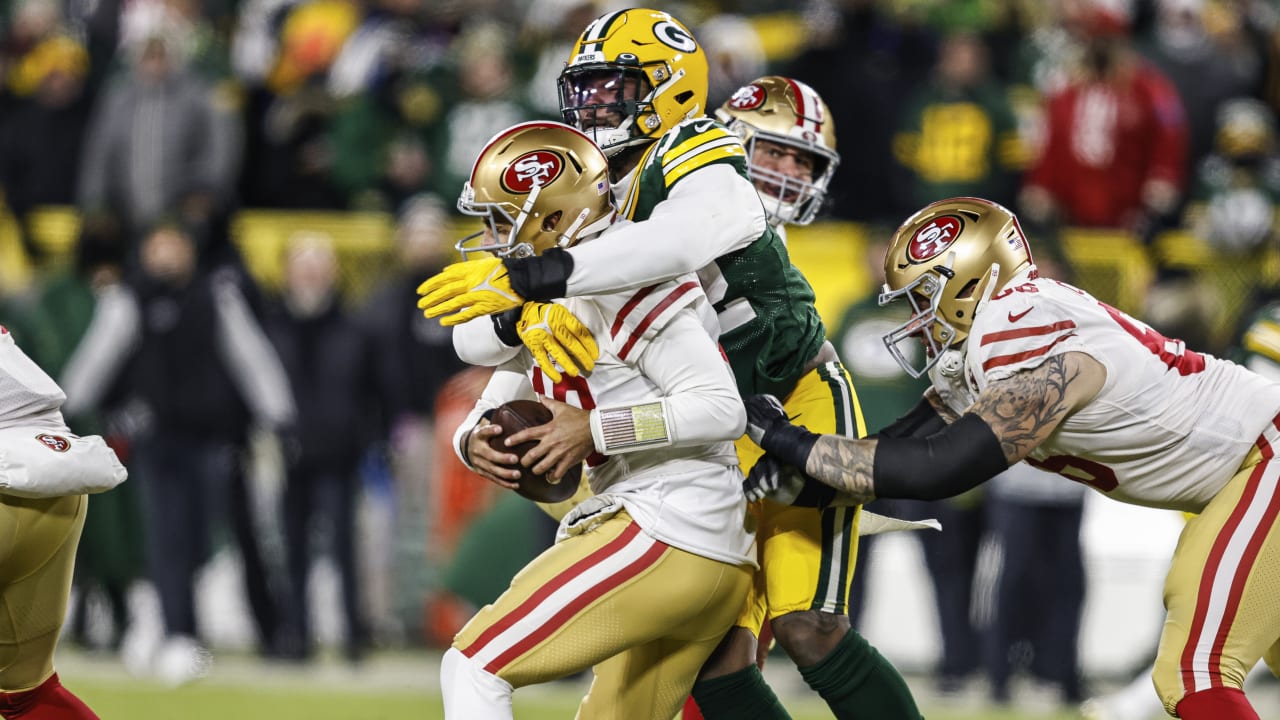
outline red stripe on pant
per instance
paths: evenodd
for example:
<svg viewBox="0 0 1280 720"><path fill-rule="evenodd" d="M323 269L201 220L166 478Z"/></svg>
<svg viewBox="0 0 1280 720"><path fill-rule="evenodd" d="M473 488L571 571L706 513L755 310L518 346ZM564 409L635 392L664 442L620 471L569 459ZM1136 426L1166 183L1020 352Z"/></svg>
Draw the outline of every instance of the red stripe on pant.
<svg viewBox="0 0 1280 720"><path fill-rule="evenodd" d="M525 637L485 666L486 671L496 675L504 667L545 640L585 608L597 599L619 587L651 567L665 554L670 546L655 540L654 544L637 559L577 597L536 630Z"/></svg>
<svg viewBox="0 0 1280 720"><path fill-rule="evenodd" d="M1197 688L1195 680L1195 651L1204 632L1212 593L1226 550L1259 492L1264 476L1271 467L1272 449L1265 438L1259 436L1257 444L1266 460L1258 464L1251 473L1244 492L1215 541L1201 578L1193 621L1180 663L1184 692L1189 695L1207 688ZM1226 604L1220 621L1216 629L1208 660L1209 688L1221 688L1221 655L1236 616L1245 585L1265 539L1280 513L1280 492L1274 491L1260 519L1252 529L1245 529L1251 534L1237 566L1232 569Z"/></svg>
<svg viewBox="0 0 1280 720"><path fill-rule="evenodd" d="M640 531L639 525L632 523L615 539L563 571L546 584L515 609L485 631L472 643L461 651L468 657L472 657L496 637L526 616L551 594L593 566L608 558L630 542Z"/></svg>

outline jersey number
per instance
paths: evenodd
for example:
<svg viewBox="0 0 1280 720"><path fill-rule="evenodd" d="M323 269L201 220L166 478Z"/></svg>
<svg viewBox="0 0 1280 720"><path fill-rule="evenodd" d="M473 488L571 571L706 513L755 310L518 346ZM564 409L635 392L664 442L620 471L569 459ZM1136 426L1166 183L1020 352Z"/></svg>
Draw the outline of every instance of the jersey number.
<svg viewBox="0 0 1280 720"><path fill-rule="evenodd" d="M1167 338L1152 328L1136 320L1105 303L1100 303L1101 307L1124 329L1150 351L1161 359L1168 368L1177 371L1184 376L1201 372L1206 368L1204 355L1188 350L1182 340Z"/></svg>
<svg viewBox="0 0 1280 720"><path fill-rule="evenodd" d="M551 385L550 392L546 392L547 379L540 368L535 367L533 371L534 375L534 390L540 394L549 395L555 399L586 411L592 411L596 406L586 378L579 376L572 376L562 373L562 380ZM586 458L587 467L596 467L607 461L609 457L594 452Z"/></svg>
<svg viewBox="0 0 1280 720"><path fill-rule="evenodd" d="M1108 492L1118 487L1119 481L1114 471L1106 465L1087 459L1069 455L1053 455L1039 461L1030 457L1024 458L1028 464L1045 471L1055 473L1072 480L1088 485L1104 492Z"/></svg>

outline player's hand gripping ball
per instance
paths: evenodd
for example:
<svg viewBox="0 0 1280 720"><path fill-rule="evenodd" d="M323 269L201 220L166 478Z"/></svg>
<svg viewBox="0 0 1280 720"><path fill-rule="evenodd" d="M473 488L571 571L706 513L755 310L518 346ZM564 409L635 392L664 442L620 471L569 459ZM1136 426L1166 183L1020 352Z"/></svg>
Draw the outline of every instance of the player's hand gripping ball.
<svg viewBox="0 0 1280 720"><path fill-rule="evenodd" d="M489 418L490 422L502 428L502 433L489 439L490 447L499 452L514 454L521 458L537 444L532 441L509 447L504 444L507 438L524 429L550 422L553 416L551 411L535 400L514 400L497 407ZM555 482L546 475L537 475L528 467L518 465L521 474L516 492L531 500L544 503L554 503L566 500L576 492L579 486L581 465L572 467L559 482Z"/></svg>

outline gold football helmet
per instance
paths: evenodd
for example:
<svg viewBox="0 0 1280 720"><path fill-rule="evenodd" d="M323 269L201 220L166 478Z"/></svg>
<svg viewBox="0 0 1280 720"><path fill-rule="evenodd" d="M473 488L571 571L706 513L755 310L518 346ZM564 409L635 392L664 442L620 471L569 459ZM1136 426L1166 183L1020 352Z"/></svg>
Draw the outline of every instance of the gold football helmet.
<svg viewBox="0 0 1280 720"><path fill-rule="evenodd" d="M930 369L947 349L964 342L982 303L1026 268L1033 267L1029 245L1014 213L995 203L978 198L958 197L932 203L908 218L896 231L887 250L885 262L886 283L878 301L882 306L905 296L912 306L912 318L884 337L885 344L906 372L918 378ZM904 342L924 342L927 360L922 368L914 367L900 346Z"/></svg>
<svg viewBox="0 0 1280 720"><path fill-rule="evenodd" d="M708 67L707 56L684 25L666 12L639 8L603 14L590 23L573 46L571 55L559 79L560 106L565 122L587 132L607 155L612 156L625 148L654 140L686 119L699 117L707 113Z"/></svg>
<svg viewBox="0 0 1280 720"><path fill-rule="evenodd" d="M466 258L473 252L488 252L503 257L526 257L539 254L552 247L570 247L582 239L602 231L612 223L615 213L609 180L607 160L590 138L574 128L558 123L537 121L518 124L501 132L490 140L477 158L456 206L463 214L484 218L486 228L459 241L455 246Z"/></svg>
<svg viewBox="0 0 1280 720"><path fill-rule="evenodd" d="M716 117L743 140L747 150L749 174L759 189L771 224L807 225L813 221L825 201L828 184L839 162L834 127L827 105L813 89L798 80L776 76L765 76L739 88L716 112ZM813 160L813 171L810 181L800 180L754 162L757 140L767 141L809 153Z"/></svg>

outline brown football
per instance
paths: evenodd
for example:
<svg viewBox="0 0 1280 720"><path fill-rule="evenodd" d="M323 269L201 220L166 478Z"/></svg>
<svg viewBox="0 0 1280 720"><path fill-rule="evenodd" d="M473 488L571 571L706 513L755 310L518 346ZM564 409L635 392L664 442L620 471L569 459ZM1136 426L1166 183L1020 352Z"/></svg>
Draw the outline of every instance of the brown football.
<svg viewBox="0 0 1280 720"><path fill-rule="evenodd" d="M522 458L536 443L528 442L511 447L504 446L506 438L524 429L549 422L553 417L551 411L535 400L515 400L506 403L495 409L488 421L502 427L502 433L489 439L490 447L497 451L512 453ZM559 483L552 482L546 475L535 474L531 468L517 465L522 474L517 492L527 498L538 502L549 503L561 502L572 496L579 486L581 465L571 468Z"/></svg>

